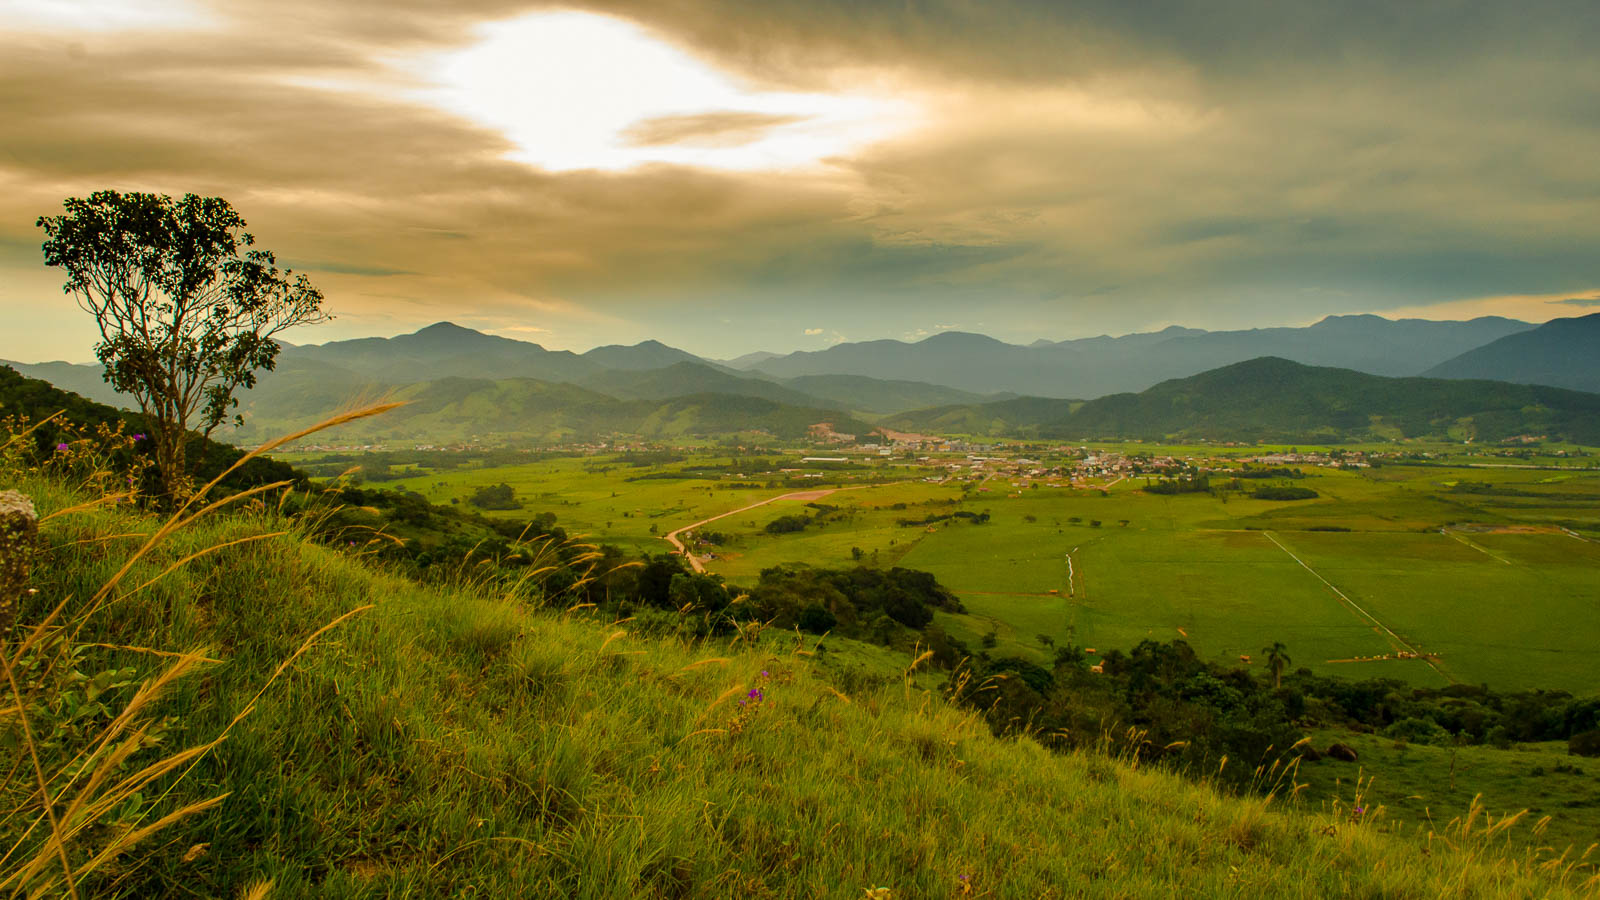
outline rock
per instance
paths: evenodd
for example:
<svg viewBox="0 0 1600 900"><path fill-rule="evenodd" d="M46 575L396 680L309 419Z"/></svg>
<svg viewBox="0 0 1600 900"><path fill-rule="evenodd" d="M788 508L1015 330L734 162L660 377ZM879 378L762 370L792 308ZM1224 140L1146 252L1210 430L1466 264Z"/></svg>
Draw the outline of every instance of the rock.
<svg viewBox="0 0 1600 900"><path fill-rule="evenodd" d="M1336 742L1329 745L1325 755L1329 758L1347 762L1357 762L1358 758L1357 750L1343 743Z"/></svg>
<svg viewBox="0 0 1600 900"><path fill-rule="evenodd" d="M37 514L30 499L16 490L0 491L0 639L7 635L15 623L20 598L25 590L37 548Z"/></svg>
<svg viewBox="0 0 1600 900"><path fill-rule="evenodd" d="M1308 743L1301 748L1299 756L1304 762L1313 763L1320 761L1323 756L1315 747Z"/></svg>

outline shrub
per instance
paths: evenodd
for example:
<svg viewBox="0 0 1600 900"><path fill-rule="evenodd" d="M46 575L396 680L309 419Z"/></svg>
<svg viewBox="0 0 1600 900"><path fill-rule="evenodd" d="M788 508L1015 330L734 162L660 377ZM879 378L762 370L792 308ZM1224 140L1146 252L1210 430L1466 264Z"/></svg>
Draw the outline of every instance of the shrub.
<svg viewBox="0 0 1600 900"><path fill-rule="evenodd" d="M1588 757L1600 757L1600 729L1572 735L1568 743L1569 754Z"/></svg>

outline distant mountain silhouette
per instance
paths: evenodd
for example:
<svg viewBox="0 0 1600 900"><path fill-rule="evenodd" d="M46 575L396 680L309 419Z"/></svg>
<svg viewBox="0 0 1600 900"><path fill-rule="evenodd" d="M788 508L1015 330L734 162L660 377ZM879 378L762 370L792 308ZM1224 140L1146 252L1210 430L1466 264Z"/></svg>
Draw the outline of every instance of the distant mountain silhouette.
<svg viewBox="0 0 1600 900"><path fill-rule="evenodd" d="M798 406L831 407L836 405L769 380L733 374L696 359L644 371L614 369L586 377L578 382L583 386L623 399L664 399L695 394L716 393L748 397L756 397Z"/></svg>
<svg viewBox="0 0 1600 900"><path fill-rule="evenodd" d="M1497 339L1550 339L1552 348L1524 354L1546 357L1581 375L1597 316L1557 322L1536 330L1525 323L1491 317L1464 322L1391 321L1375 316L1330 317L1310 327L1210 333L1176 326L1158 332L1016 346L979 334L946 332L916 343L889 340L837 345L829 350L758 359L754 368L740 371L657 342L599 347L581 355L484 333L445 322L391 338L367 338L301 346L284 345L275 372L263 373L257 388L237 393L246 420L259 423L301 422L414 385L437 385L452 379L494 383L519 379L581 386L615 401L661 401L700 394L742 397L839 416L842 410L881 416L915 410L922 430L999 433L1012 422L1036 429L1083 404L1044 398L1095 397L1218 368L1263 345L1271 349L1252 356L1295 356L1316 361L1348 359L1370 368L1422 368ZM101 402L130 406L101 380L99 365L13 364L20 373L50 381ZM462 420L492 426L492 416L473 411ZM553 421L545 433L564 434L577 430Z"/></svg>
<svg viewBox="0 0 1600 900"><path fill-rule="evenodd" d="M654 340L647 340L631 346L613 344L594 348L581 354L583 358L607 369L630 370L646 370L663 368L681 362L704 362L701 358L686 351L671 347Z"/></svg>
<svg viewBox="0 0 1600 900"><path fill-rule="evenodd" d="M442 321L413 333L389 338L376 337L337 341L319 345L285 347L279 356L279 367L307 360L337 366L365 379L398 384L452 377L523 377L568 382L602 370L604 366L568 351L551 351L533 343L486 334Z"/></svg>
<svg viewBox="0 0 1600 900"><path fill-rule="evenodd" d="M850 374L927 382L985 394L1003 391L1051 397L1090 397L1143 389L1161 381L1267 355L1385 375L1414 375L1461 352L1534 326L1505 318L1487 317L1464 322L1399 321L1366 315L1329 317L1309 327L1210 332L1174 327L1158 332L1013 346L981 335L947 332L913 343L891 340L841 344L821 351L804 351L756 362L752 368L786 378L818 374Z"/></svg>
<svg viewBox="0 0 1600 900"><path fill-rule="evenodd" d="M1512 334L1466 352L1429 369L1425 374L1441 378L1484 378L1529 384L1541 384L1600 393L1600 312L1580 317L1554 319L1529 331Z"/></svg>
<svg viewBox="0 0 1600 900"><path fill-rule="evenodd" d="M1117 394L1082 403L1025 398L971 406L927 410L888 417L884 425L906 431L962 430L980 433L1074 439L1105 438L1245 440L1331 440L1430 436L1491 441L1528 433L1592 444L1600 440L1600 394L1505 382L1381 377L1344 369L1309 366L1269 356L1231 365L1186 378L1166 381L1140 393Z"/></svg>
<svg viewBox="0 0 1600 900"><path fill-rule="evenodd" d="M783 380L784 384L804 394L818 398L824 404L869 413L891 413L940 405L983 402L987 400L1002 399L1004 395L982 395L943 386L914 381L872 378L864 376L831 374L801 376Z"/></svg>

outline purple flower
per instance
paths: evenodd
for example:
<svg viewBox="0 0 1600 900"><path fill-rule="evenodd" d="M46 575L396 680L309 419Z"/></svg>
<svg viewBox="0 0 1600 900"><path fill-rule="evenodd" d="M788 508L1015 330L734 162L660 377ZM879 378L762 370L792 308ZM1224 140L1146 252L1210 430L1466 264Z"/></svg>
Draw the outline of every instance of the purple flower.
<svg viewBox="0 0 1600 900"><path fill-rule="evenodd" d="M1358 806L1353 809L1354 814L1359 815L1364 813L1364 807Z"/></svg>
<svg viewBox="0 0 1600 900"><path fill-rule="evenodd" d="M132 440L136 441L142 441L146 439L146 434L142 433L137 433L132 436Z"/></svg>
<svg viewBox="0 0 1600 900"><path fill-rule="evenodd" d="M69 450L69 445L65 442L56 444L56 451L60 452L64 452Z"/></svg>
<svg viewBox="0 0 1600 900"><path fill-rule="evenodd" d="M758 702L764 699L764 694L760 688L752 688L748 694L748 698L754 701Z"/></svg>

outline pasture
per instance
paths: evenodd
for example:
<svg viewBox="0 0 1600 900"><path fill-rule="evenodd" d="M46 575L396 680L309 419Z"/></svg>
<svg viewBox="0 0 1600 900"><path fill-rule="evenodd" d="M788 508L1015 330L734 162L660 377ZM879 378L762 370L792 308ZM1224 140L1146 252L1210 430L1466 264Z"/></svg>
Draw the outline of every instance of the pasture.
<svg viewBox="0 0 1600 900"><path fill-rule="evenodd" d="M464 502L477 488L506 482L524 508L486 514L516 518L551 511L568 531L638 552L665 552L670 531L798 490L832 492L800 500L776 500L703 525L721 544L691 544L712 572L745 584L778 563L898 565L927 570L962 598L967 614L938 616L941 625L976 650L992 634L994 653L1048 661L1055 645L1127 649L1142 640L1185 639L1209 659L1238 662L1277 640L1287 645L1295 666L1351 677L1391 677L1430 687L1456 681L1505 688L1541 687L1589 690L1600 667L1600 469L1526 468L1483 462L1400 464L1357 470L1307 468L1302 484L1320 494L1313 500L1265 502L1235 491L1156 496L1139 490L1145 479L1091 479L1073 486L994 474L944 478L946 459L923 465L899 459L799 475L743 472L738 458L691 452L670 463L633 465L614 455L557 457L521 465L422 471L394 483L436 502ZM796 515L813 518L802 531L772 535L764 529L774 518ZM948 516L956 511L989 517L981 524ZM1148 453L1200 448L1139 448Z"/></svg>

